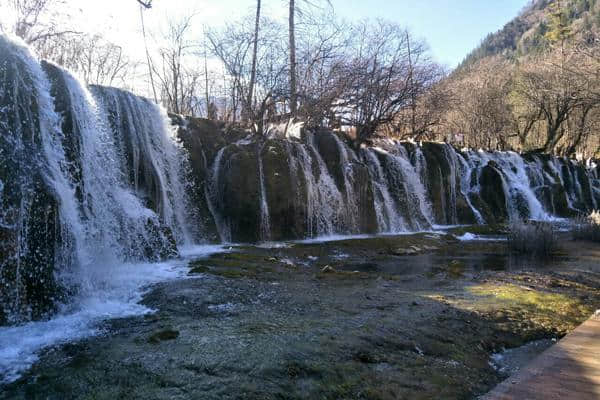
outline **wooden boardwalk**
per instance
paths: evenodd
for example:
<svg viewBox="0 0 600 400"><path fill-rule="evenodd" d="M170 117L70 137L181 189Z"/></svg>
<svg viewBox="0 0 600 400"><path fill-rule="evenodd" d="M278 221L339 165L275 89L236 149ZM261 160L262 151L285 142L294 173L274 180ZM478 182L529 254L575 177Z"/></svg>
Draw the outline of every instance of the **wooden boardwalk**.
<svg viewBox="0 0 600 400"><path fill-rule="evenodd" d="M507 379L486 395L480 399L485 400L588 400L600 400L600 316L598 313L539 356L520 371Z"/></svg>

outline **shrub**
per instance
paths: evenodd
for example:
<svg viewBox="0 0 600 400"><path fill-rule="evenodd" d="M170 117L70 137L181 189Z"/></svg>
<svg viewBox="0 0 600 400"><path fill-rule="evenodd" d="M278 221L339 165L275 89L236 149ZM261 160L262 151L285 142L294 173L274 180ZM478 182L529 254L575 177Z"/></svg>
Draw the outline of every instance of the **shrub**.
<svg viewBox="0 0 600 400"><path fill-rule="evenodd" d="M515 253L526 254L539 257L551 257L556 250L558 242L554 226L549 223L532 221L528 222L518 220L509 223L508 242L509 249Z"/></svg>
<svg viewBox="0 0 600 400"><path fill-rule="evenodd" d="M590 215L586 216L581 216L575 219L573 227L573 235L575 239L582 240L587 240L596 242L600 242L600 211L593 211Z"/></svg>

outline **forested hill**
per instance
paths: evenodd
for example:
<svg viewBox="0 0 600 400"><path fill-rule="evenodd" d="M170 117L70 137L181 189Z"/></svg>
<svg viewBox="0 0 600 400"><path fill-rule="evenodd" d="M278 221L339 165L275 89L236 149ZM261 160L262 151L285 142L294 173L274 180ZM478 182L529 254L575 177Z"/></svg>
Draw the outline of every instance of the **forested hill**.
<svg viewBox="0 0 600 400"><path fill-rule="evenodd" d="M519 15L501 30L486 37L482 42L442 84L443 93L449 93L448 104L437 130L446 139L468 147L507 149L526 152L537 151L567 156L600 157L600 65L600 0L537 0L528 4Z"/></svg>
<svg viewBox="0 0 600 400"><path fill-rule="evenodd" d="M487 36L478 47L471 52L457 68L457 72L462 70L478 61L487 57L500 55L509 59L518 59L523 56L542 53L550 48L551 40L548 36L553 20L559 8L562 15L562 19L570 34L575 40L568 42L573 43L588 40L594 36L594 32L600 29L600 0L534 0L522 10L519 16L510 21L500 30Z"/></svg>

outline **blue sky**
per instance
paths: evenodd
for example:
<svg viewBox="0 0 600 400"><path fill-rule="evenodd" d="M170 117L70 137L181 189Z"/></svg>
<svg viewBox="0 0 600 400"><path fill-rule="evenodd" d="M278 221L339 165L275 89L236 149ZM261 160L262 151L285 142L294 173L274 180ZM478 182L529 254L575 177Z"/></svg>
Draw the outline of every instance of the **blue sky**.
<svg viewBox="0 0 600 400"><path fill-rule="evenodd" d="M517 15L530 0L331 0L336 14L347 20L358 20L366 18L382 18L396 22L409 28L417 37L425 39L428 43L436 60L453 68L489 33L497 30ZM134 0L66 0L75 21L79 23L80 29L100 32L114 42L125 47L128 53L137 55L139 59L143 59L143 45L140 32L138 3ZM184 15L195 14L193 26L197 35L201 34L203 25L214 27L255 12L256 0L154 0L154 7L145 14L147 28L151 33L159 31L168 19ZM287 18L287 0L262 0L264 14L283 19ZM323 4L325 0L310 0L310 2Z"/></svg>
<svg viewBox="0 0 600 400"><path fill-rule="evenodd" d="M397 22L409 28L416 36L426 39L436 60L453 68L489 33L499 29L516 16L530 0L347 0L332 0L336 13L347 19L374 18L383 18Z"/></svg>

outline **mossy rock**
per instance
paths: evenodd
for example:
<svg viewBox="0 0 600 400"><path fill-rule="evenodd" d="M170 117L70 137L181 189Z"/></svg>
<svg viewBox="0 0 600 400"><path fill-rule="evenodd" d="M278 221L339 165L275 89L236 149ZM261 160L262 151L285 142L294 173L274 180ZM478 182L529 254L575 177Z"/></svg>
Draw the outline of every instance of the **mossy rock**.
<svg viewBox="0 0 600 400"><path fill-rule="evenodd" d="M282 240L299 238L307 236L307 195L306 178L299 168L293 177L290 167L291 161L288 154L294 150L294 146L283 140L267 140L264 145L261 152L265 189L269 210L271 231L270 232L270 240Z"/></svg>
<svg viewBox="0 0 600 400"><path fill-rule="evenodd" d="M168 328L170 329L165 329L154 333L148 338L148 342L153 344L157 344L163 341L176 340L179 336L180 332L175 330Z"/></svg>
<svg viewBox="0 0 600 400"><path fill-rule="evenodd" d="M227 147L223 156L222 167L219 173L218 201L217 208L231 231L231 240L237 242L255 242L260 240L260 222L261 218L260 193L260 184L258 162L258 142L247 145L231 145Z"/></svg>
<svg viewBox="0 0 600 400"><path fill-rule="evenodd" d="M480 178L480 196L482 201L486 203L490 210L488 223L501 223L507 221L508 219L507 201L504 190L504 181L502 173L494 162L489 162L486 166L482 168Z"/></svg>

